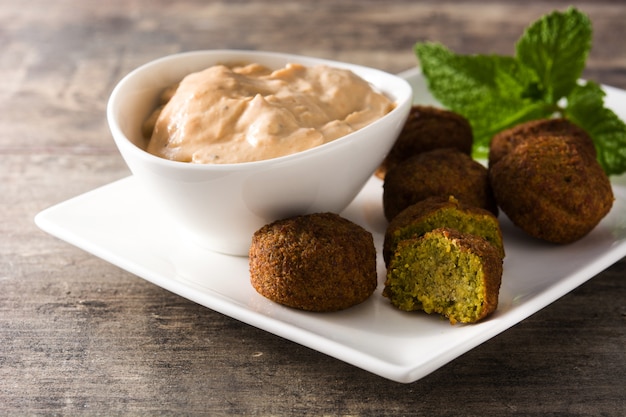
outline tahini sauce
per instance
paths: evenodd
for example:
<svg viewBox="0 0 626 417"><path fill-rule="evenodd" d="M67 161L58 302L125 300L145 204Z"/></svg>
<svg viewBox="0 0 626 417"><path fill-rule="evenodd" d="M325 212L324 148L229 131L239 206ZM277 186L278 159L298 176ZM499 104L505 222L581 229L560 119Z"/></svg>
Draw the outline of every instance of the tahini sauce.
<svg viewBox="0 0 626 417"><path fill-rule="evenodd" d="M171 91L164 93L166 104L147 121L144 130L149 132L148 152L164 158L183 162L224 164L263 160L295 153L324 144L361 128L380 118L395 106L387 97L373 90L367 82L348 70L323 66L306 67L298 64L289 64L284 68L273 71L257 63L243 66L217 65L185 77L172 95Z"/></svg>

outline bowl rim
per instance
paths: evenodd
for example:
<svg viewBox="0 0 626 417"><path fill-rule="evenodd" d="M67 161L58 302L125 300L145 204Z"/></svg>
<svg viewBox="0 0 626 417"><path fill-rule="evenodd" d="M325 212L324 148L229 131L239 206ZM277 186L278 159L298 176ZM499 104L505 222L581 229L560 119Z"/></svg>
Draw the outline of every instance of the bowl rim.
<svg viewBox="0 0 626 417"><path fill-rule="evenodd" d="M255 169L278 164L295 162L301 159L310 157L312 153L325 153L329 147L340 146L346 146L356 134L382 123L391 115L402 111L402 107L410 106L413 96L412 87L404 78L372 67L327 59L281 52L238 49L208 49L181 52L163 56L147 62L130 71L117 82L108 99L106 111L107 121L115 142L119 147L123 147L144 161L170 168L183 167L190 170L203 171L207 170L212 171L218 170L225 171ZM397 97L394 98L394 107L389 113L358 130L321 145L291 154L262 160L236 163L214 164L198 164L171 160L154 155L134 144L123 132L115 116L117 102L125 85L138 75L153 67L157 66L169 61L199 57L239 54L240 58L232 58L230 60L262 57L298 61L309 61L303 65L321 64L341 68L366 72L389 79L403 88L398 88ZM380 91L379 87L366 80Z"/></svg>

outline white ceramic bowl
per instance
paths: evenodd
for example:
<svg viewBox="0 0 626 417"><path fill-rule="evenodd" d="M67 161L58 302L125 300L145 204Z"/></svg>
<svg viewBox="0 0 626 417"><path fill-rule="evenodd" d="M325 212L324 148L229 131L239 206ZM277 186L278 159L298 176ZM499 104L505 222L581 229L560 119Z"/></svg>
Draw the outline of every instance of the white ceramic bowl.
<svg viewBox="0 0 626 417"><path fill-rule="evenodd" d="M165 57L146 64L131 72L120 81L113 91L108 102L107 117L114 140L126 163L145 191L153 197L155 210L163 210L163 214L173 220L183 237L214 251L236 255L247 255L253 233L263 225L277 219L293 215L327 211L339 213L351 202L384 158L396 139L407 117L412 100L412 89L404 79L381 71L360 66L302 56L254 51L224 50L213 50L183 53ZM201 70L215 64L229 62L256 62L271 68L280 68L290 62L311 66L321 64L350 69L385 94L396 103L395 109L385 116L360 130L326 144L295 154L262 161L231 164L196 164L172 161L157 157L145 151L141 130L142 123L156 106L157 98L163 89L179 81L187 74Z"/></svg>

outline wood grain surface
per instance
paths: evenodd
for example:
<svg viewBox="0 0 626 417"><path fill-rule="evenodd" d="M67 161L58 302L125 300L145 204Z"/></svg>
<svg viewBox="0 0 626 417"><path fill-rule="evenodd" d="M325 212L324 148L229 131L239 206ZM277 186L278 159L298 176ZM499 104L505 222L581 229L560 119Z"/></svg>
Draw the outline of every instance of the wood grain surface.
<svg viewBox="0 0 626 417"><path fill-rule="evenodd" d="M130 174L108 132L105 115L106 101L116 82L130 70L154 58L181 51L225 48L262 49L337 59L397 72L416 66L412 48L416 41L436 39L459 53L513 53L514 43L529 22L550 11L574 4L591 17L594 25L594 44L584 76L626 90L626 1L390 1L359 0L273 1L65 0L0 0L0 267L0 415L14 416L29 415L273 415L566 416L626 416L626 325L626 258L620 261L569 294L514 327L413 384L395 383L252 327L181 298L40 231L32 220L41 209Z"/></svg>

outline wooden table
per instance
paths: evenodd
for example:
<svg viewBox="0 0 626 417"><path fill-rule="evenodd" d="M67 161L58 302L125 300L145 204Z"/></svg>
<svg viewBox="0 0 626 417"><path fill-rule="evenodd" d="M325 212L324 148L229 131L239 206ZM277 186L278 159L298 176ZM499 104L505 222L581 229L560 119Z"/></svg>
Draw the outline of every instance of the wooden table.
<svg viewBox="0 0 626 417"><path fill-rule="evenodd" d="M615 87L626 88L626 5L620 1L381 1L372 0L275 2L271 1L67 0L0 0L0 181L1 187L0 292L0 415L423 415L427 416L576 415L625 416L626 329L626 258L622 260L548 307L415 383L395 383L237 321L168 292L39 230L32 221L36 213L52 205L130 174L109 135L105 114L106 101L115 83L130 70L154 58L181 51L220 48L263 49L337 59L398 72L416 65L411 46L418 40L438 40L458 52L512 54L515 41L529 22L556 8L564 10L571 2L591 17L595 30L594 46L584 76Z"/></svg>

